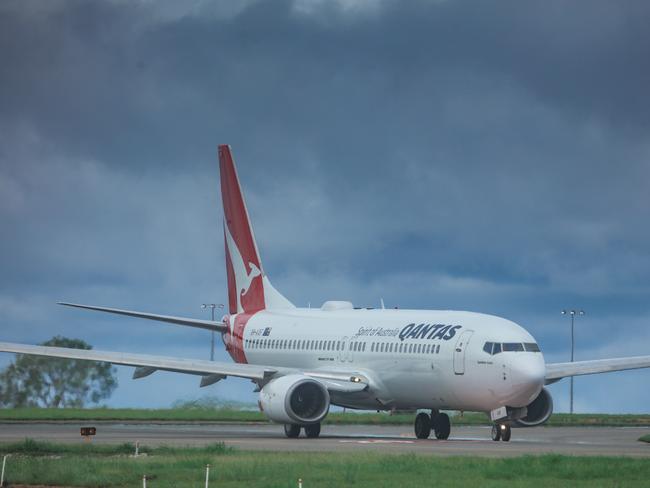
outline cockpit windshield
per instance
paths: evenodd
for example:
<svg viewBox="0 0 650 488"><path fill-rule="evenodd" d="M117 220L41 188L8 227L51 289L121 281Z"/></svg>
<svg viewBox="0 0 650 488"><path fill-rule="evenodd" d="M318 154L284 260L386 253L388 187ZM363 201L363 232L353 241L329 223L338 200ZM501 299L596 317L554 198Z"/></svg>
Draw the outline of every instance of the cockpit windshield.
<svg viewBox="0 0 650 488"><path fill-rule="evenodd" d="M503 352L541 352L539 346L535 343L505 343L485 342L483 349L486 353L493 355Z"/></svg>

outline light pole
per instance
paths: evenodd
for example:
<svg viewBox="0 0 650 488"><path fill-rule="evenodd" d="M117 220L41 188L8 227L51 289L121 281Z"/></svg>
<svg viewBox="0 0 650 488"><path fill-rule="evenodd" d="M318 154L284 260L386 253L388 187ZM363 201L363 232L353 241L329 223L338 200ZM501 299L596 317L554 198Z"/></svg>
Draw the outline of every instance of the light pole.
<svg viewBox="0 0 650 488"><path fill-rule="evenodd" d="M215 303L205 304L205 303L201 305L202 310L203 309L211 308L211 319L213 323L215 321L214 314L215 308L219 308L221 309L225 306L222 304L213 304ZM211 332L211 348L210 361L214 361L215 338L215 332L213 329Z"/></svg>
<svg viewBox="0 0 650 488"><path fill-rule="evenodd" d="M574 362L574 323L576 315L585 315L585 310L562 310L562 315L570 315L571 319L571 362ZM574 398L574 378L572 375L570 378L570 414L573 414Z"/></svg>

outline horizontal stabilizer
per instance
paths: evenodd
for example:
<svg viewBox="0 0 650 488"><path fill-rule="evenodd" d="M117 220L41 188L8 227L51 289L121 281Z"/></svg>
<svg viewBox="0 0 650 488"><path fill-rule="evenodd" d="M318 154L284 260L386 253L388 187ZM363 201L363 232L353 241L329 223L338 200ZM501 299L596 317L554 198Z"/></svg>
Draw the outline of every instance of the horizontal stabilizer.
<svg viewBox="0 0 650 488"><path fill-rule="evenodd" d="M224 323L220 322L163 315L126 310L111 308L86 305L62 302L56 302L60 305L110 313L170 323L178 325L193 327L220 332L226 331L227 327Z"/></svg>
<svg viewBox="0 0 650 488"><path fill-rule="evenodd" d="M650 367L650 356L636 356L638 357L618 358L584 361L546 364L546 383L549 384L565 377L611 372L634 369L646 368Z"/></svg>

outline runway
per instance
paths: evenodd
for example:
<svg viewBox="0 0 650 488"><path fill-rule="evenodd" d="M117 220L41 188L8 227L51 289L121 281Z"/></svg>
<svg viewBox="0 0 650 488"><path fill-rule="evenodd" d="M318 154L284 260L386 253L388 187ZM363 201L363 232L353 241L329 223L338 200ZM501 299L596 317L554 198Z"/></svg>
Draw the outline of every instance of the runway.
<svg viewBox="0 0 650 488"><path fill-rule="evenodd" d="M91 442L112 444L139 441L141 445L182 445L195 446L218 442L243 450L300 451L379 451L389 453L414 452L424 454L500 457L550 453L570 455L594 455L650 457L650 444L636 441L640 436L650 433L650 427L546 427L513 429L511 442L495 442L490 439L490 427L453 427L450 440L416 440L410 426L386 426L364 425L346 426L324 425L319 439L286 439L281 425L267 424L215 424L175 424L86 422L82 423L0 423L0 442L13 442L28 438L58 442L81 442L80 426L95 426L98 432Z"/></svg>

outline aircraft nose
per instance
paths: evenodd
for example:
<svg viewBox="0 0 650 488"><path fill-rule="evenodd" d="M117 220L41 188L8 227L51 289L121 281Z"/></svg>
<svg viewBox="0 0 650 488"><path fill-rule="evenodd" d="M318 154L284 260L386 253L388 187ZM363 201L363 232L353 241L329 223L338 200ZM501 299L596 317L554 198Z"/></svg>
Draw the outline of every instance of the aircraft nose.
<svg viewBox="0 0 650 488"><path fill-rule="evenodd" d="M535 399L544 385L546 372L545 363L540 353L534 357L528 354L513 358L511 365L511 376L513 389L516 393L516 401L521 405L511 405L514 406L523 406L527 405Z"/></svg>

